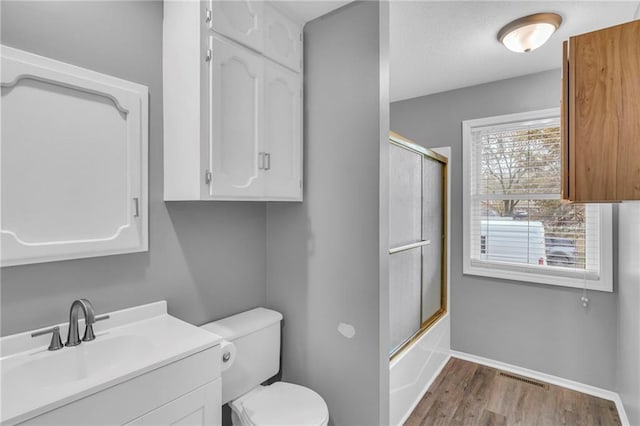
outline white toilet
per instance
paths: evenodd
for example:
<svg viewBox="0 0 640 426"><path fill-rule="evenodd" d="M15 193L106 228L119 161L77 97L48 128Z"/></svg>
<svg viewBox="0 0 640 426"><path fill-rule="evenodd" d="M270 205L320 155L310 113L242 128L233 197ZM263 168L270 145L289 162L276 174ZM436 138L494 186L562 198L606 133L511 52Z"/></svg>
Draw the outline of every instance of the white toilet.
<svg viewBox="0 0 640 426"><path fill-rule="evenodd" d="M203 325L203 328L220 336L234 345L222 348L222 403L229 403L232 411L233 426L266 425L327 426L329 418L328 407L320 395L312 390L302 386L284 382L278 382L263 387L261 383L278 373L280 360L280 324L283 317L279 312L262 308L258 308ZM224 370L225 363L230 363L229 368Z"/></svg>

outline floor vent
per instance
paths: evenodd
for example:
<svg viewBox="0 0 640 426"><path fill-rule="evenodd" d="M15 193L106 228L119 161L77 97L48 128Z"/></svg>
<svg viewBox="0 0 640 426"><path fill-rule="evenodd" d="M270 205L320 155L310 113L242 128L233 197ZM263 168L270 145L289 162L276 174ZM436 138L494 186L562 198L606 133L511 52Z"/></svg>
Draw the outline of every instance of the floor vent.
<svg viewBox="0 0 640 426"><path fill-rule="evenodd" d="M525 377L502 371L499 371L498 375L507 378L515 380L532 385L539 387L543 389L547 390L549 389L549 385L543 382L538 381Z"/></svg>

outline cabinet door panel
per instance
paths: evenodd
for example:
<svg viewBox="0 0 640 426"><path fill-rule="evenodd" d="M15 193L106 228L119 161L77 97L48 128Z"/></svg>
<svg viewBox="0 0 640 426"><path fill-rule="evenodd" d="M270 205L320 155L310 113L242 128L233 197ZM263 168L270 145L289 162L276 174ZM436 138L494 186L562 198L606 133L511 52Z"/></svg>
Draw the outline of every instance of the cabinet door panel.
<svg viewBox="0 0 640 426"><path fill-rule="evenodd" d="M637 100L640 95L640 81L637 76L637 70L640 65L640 45L637 41L640 36L640 20L626 23L569 38L568 61L564 60L563 87L563 136L567 142L563 142L563 198L582 203L640 200L640 145L636 143L640 132L640 122L637 118L640 112Z"/></svg>
<svg viewBox="0 0 640 426"><path fill-rule="evenodd" d="M570 132L570 156L575 168L575 189L572 194L577 202L616 200L616 161L620 131L620 100L622 95L620 66L615 57L619 52L616 46L620 43L620 27L594 32L570 39L570 74L573 78L571 85L573 92L569 109L573 114Z"/></svg>
<svg viewBox="0 0 640 426"><path fill-rule="evenodd" d="M265 41L264 42L264 54L268 57L292 69L297 72L301 70L301 28L298 24L291 20L269 5L265 5L264 24Z"/></svg>
<svg viewBox="0 0 640 426"><path fill-rule="evenodd" d="M210 8L212 12L212 18L209 24L210 28L240 43L262 52L263 46L263 6L263 1L231 0L220 1L216 0L210 0Z"/></svg>
<svg viewBox="0 0 640 426"><path fill-rule="evenodd" d="M250 197L262 197L264 186L258 162L262 125L263 67L261 58L248 50L214 36L210 38L213 54L210 66L210 79L209 92L211 109L210 130L210 166L213 177L210 187L210 196L219 198Z"/></svg>
<svg viewBox="0 0 640 426"><path fill-rule="evenodd" d="M301 199L302 194L301 183L301 149L302 145L301 134L301 120L300 111L301 87L300 76L276 64L266 61L265 66L265 149L267 156L265 176L266 180L265 194L267 198L276 199Z"/></svg>
<svg viewBox="0 0 640 426"><path fill-rule="evenodd" d="M221 424L221 380L218 379L163 406L142 417L141 421L137 420L132 424L143 426L170 426L212 426Z"/></svg>
<svg viewBox="0 0 640 426"><path fill-rule="evenodd" d="M147 249L146 179L147 125L147 91L146 87L21 51L2 46L2 228L2 266L141 251Z"/></svg>

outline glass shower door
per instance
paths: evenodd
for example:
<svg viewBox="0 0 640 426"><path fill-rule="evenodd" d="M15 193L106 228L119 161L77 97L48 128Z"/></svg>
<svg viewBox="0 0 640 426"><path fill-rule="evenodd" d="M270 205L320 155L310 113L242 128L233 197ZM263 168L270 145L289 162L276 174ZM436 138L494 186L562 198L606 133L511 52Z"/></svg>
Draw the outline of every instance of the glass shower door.
<svg viewBox="0 0 640 426"><path fill-rule="evenodd" d="M423 148L398 138L392 138L390 147L389 228L390 250L390 354L394 355L424 331L446 311L443 267L445 241L444 237L445 183L446 159Z"/></svg>
<svg viewBox="0 0 640 426"><path fill-rule="evenodd" d="M389 227L390 253L389 265L390 271L390 334L392 350L410 338L421 327L421 265L422 259L420 242L422 241L422 158L420 154L392 144L390 148Z"/></svg>

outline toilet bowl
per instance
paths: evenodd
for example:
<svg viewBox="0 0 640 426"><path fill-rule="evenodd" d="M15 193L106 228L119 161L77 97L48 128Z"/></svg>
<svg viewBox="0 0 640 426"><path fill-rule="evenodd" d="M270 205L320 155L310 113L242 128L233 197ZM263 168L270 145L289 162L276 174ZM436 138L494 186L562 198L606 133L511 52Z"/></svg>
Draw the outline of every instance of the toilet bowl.
<svg viewBox="0 0 640 426"><path fill-rule="evenodd" d="M329 419L328 407L322 397L314 391L301 385L284 382L276 382L269 385L260 384L278 373L280 357L280 324L283 316L278 312L262 308L258 308L203 325L202 328L221 336L225 342L222 352L222 403L228 403L232 412L233 426L327 426Z"/></svg>
<svg viewBox="0 0 640 426"><path fill-rule="evenodd" d="M329 420L328 409L322 397L312 390L302 386L284 382L277 382L267 386L259 386L231 402L233 424L246 426L253 425L283 425L300 426L305 425L326 426Z"/></svg>

